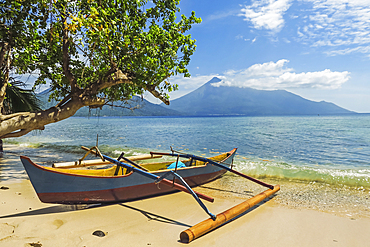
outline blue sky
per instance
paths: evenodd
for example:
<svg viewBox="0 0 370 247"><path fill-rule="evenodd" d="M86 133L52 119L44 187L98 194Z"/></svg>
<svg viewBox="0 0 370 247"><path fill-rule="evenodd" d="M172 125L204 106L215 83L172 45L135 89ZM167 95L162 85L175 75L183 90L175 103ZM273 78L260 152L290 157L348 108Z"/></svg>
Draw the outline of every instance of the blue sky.
<svg viewBox="0 0 370 247"><path fill-rule="evenodd" d="M192 78L186 79L180 76L173 77L170 81L179 85L179 90L171 94L171 99L177 98L194 90L215 76L222 78L221 86L249 87L267 90L283 89L299 95L309 100L332 102L351 111L370 113L370 0L301 0L297 1L281 0L257 0L253 1L217 0L210 1L204 0L182 0L180 4L181 12L189 16L194 9L196 16L202 18L202 23L194 26L189 33L197 40L197 50L193 56L189 68ZM146 93L147 98L153 102L152 98Z"/></svg>

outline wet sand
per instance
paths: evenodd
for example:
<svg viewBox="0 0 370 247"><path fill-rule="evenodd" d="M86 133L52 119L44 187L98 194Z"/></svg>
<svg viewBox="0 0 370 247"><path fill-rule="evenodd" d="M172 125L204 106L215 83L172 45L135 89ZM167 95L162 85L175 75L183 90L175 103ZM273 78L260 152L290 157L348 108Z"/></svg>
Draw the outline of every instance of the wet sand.
<svg viewBox="0 0 370 247"><path fill-rule="evenodd" d="M22 171L15 169L12 173L9 165L18 163L16 156L13 160L10 154L0 162L7 162L6 166L2 163L2 170L9 175L7 179L0 180L0 246L139 246L304 246L368 246L370 242L370 219L365 213L368 208L367 191L358 191L358 194L314 184L302 184L301 190L287 182L281 183L281 190L270 200L264 202L237 219L187 244L179 242L180 233L208 217L191 196L185 193L179 193L148 199L111 205L75 206L41 203L28 179L15 179ZM265 188L248 182L242 183L231 174L197 189L196 190L216 198L214 203L204 202L210 211L217 214L265 190ZM362 209L342 212L338 203L347 200L340 195L348 196L350 193L352 198L346 198ZM102 231L105 236L100 237L92 234L96 231ZM325 207L330 200L334 205ZM347 205L346 210L352 208ZM280 181L270 181L275 183Z"/></svg>

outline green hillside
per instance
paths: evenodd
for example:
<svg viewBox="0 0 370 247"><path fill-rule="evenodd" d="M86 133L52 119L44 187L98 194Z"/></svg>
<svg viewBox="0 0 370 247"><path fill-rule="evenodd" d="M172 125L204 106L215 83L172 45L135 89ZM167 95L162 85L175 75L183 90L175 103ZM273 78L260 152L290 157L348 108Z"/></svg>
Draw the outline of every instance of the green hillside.
<svg viewBox="0 0 370 247"><path fill-rule="evenodd" d="M120 107L114 107L106 105L101 108L103 109L89 109L88 107L84 107L78 110L74 116L80 117L97 116L178 116L183 114L175 110L168 109L163 107L159 105L153 104L144 99L141 99L141 97L135 96L131 99L126 102L114 102L114 106L115 105ZM50 93L50 90L46 90L38 94L39 99L43 102L43 109L46 109L56 105L56 101L48 101Z"/></svg>

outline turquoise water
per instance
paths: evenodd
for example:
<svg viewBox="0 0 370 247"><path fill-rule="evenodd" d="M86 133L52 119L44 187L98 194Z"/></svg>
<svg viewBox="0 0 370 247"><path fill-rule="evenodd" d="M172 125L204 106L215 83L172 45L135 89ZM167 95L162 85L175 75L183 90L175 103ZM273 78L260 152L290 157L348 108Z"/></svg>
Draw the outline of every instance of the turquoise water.
<svg viewBox="0 0 370 247"><path fill-rule="evenodd" d="M117 156L123 151L129 154L147 153L149 151L169 151L171 146L175 149L199 155L210 156L218 152L228 151L238 146L238 155L235 161L237 170L256 177L306 182L322 182L334 185L346 185L356 187L370 188L370 115L349 115L347 116L310 116L288 117L132 117L71 118L54 124L47 125L44 131L31 133L23 137L6 140L6 142L18 145L35 147L39 150L45 150L73 155L60 155L59 161L76 156L82 156L81 146L95 146L98 133L99 136L99 147L105 153L112 156Z"/></svg>

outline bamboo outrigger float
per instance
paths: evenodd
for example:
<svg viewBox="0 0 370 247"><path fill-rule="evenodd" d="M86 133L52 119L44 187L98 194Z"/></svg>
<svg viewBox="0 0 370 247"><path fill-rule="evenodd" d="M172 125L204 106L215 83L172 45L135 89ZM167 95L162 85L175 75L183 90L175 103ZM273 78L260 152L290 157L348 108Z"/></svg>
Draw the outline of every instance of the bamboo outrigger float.
<svg viewBox="0 0 370 247"><path fill-rule="evenodd" d="M123 152L117 159L101 154L96 146L90 149L82 146L87 152L84 157L77 162L58 163L50 167L40 166L34 163L27 157L21 155L21 160L36 192L41 201L47 203L76 204L124 202L173 192L180 190L191 194L210 218L180 233L181 242L188 243L240 215L250 208L276 193L280 189L279 185L274 186L270 185L232 169L233 160L236 152L236 148L228 152L209 158L205 158L176 151L171 148L172 153L151 152L147 155L132 157L125 157ZM192 190L192 187L207 183L219 177L228 171L264 186L269 189L238 205L217 215L211 213L199 198L213 203L213 198ZM177 158L175 162L171 161L138 164L133 161L158 158L163 156L172 156ZM69 169L98 165L114 165L110 168L96 170L90 169ZM83 161L90 152L98 156L102 160ZM159 184L167 185L160 189Z"/></svg>
<svg viewBox="0 0 370 247"><path fill-rule="evenodd" d="M215 220L210 219L212 218L207 219L188 229L180 233L180 241L184 243L189 243L193 240L207 233L229 221L242 214L257 204L264 200L268 198L280 190L280 186L276 185L273 189L269 189L231 208L217 215Z"/></svg>
<svg viewBox="0 0 370 247"><path fill-rule="evenodd" d="M239 172L225 165L220 162L216 162L205 158L192 155L188 154L174 154L174 150L172 154L167 153L163 153L151 152L152 155L162 155L177 156L185 158L189 158L198 160L208 162L213 165L220 167L228 171L250 180L263 186L269 188L269 189L221 213L214 217L209 218L186 230L180 233L180 241L184 243L189 243L193 240L207 233L229 221L242 214L257 204L266 199L270 197L280 190L280 185L273 186Z"/></svg>

